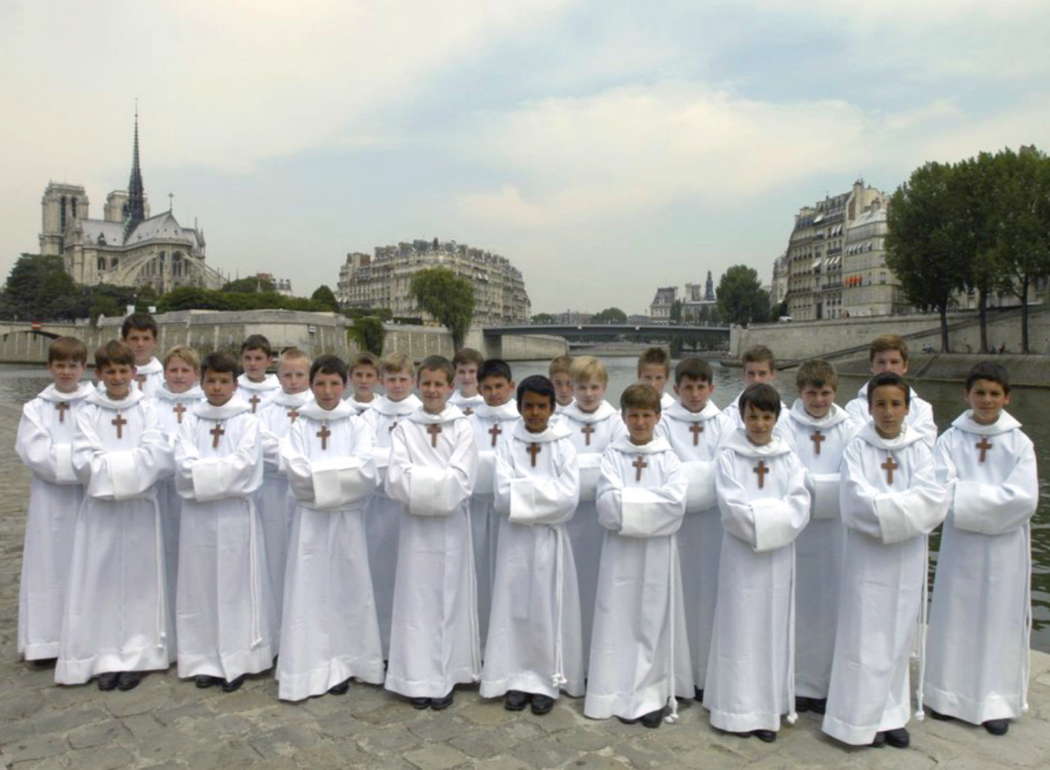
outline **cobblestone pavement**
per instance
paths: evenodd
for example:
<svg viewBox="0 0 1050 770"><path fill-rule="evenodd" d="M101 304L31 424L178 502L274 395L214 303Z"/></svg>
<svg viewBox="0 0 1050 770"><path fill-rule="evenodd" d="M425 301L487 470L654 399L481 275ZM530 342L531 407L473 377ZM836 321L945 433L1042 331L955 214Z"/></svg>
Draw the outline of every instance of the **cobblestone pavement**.
<svg viewBox="0 0 1050 770"><path fill-rule="evenodd" d="M440 770L444 768L701 768L931 768L1050 767L1050 656L1033 653L1031 711L1003 738L994 738L981 729L950 722L911 723L912 748L903 752L892 748L849 750L821 736L817 719L804 713L794 727L785 726L773 745L718 733L709 726L702 707L683 702L678 723L655 730L583 718L582 700L564 699L545 717L506 712L499 702L484 702L473 688L457 692L455 704L445 712L418 711L377 687L353 686L347 696L326 696L295 705L278 702L273 678L259 675L234 694L198 689L169 673L148 675L135 691L102 693L93 685L59 688L52 683L53 672L36 670L18 661L15 648L18 579L28 476L12 450L18 406L0 403L0 655L0 762L5 768L68 768L102 770L106 768L383 767Z"/></svg>

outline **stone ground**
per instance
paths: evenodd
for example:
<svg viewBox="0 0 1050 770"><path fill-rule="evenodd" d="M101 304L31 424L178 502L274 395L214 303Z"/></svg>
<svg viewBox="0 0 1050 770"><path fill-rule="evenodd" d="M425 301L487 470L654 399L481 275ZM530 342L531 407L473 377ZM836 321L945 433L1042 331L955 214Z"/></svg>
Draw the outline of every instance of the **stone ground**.
<svg viewBox="0 0 1050 770"><path fill-rule="evenodd" d="M498 702L482 701L474 688L458 691L455 704L445 712L418 711L377 687L354 686L346 697L326 696L295 705L278 702L274 680L263 675L251 680L236 694L199 689L169 673L149 675L135 691L102 693L93 685L60 688L53 684L51 671L37 671L18 660L15 649L18 581L28 475L12 449L19 408L0 403L0 650L0 762L6 768L69 768L99 770L107 768L382 767L439 770L446 768L728 768L958 768L1050 767L1050 656L1033 652L1031 711L1003 738L992 737L983 730L953 722L912 722L912 748L903 752L892 748L849 750L821 736L816 717L803 714L795 727L785 726L774 745L718 733L709 726L702 707L683 702L678 723L655 730L583 718L581 700L563 699L547 717L507 713Z"/></svg>

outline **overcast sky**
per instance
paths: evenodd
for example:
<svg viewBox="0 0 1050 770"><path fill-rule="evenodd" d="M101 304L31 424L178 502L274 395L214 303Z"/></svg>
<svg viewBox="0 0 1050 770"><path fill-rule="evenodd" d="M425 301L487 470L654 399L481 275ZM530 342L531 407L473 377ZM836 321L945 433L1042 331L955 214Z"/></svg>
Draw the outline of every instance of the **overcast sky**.
<svg viewBox="0 0 1050 770"><path fill-rule="evenodd" d="M1045 0L877 0L873 2L758 0L736 2L603 0L422 1L116 0L4 0L0 5L0 80L6 108L0 126L0 269L5 277L18 253L37 251L41 196L49 180L83 184L98 218L107 192L128 185L134 98L139 98L143 179L154 213L167 208L169 191L182 224L198 219L208 239L208 262L231 275L265 271L291 278L296 293L307 294L323 282L334 287L345 252L416 238L452 239L501 253L522 269L535 312L619 306L629 312L645 312L657 286L697 281L739 262L753 265L767 282L800 205L847 190L856 177L890 192L926 160L954 161L985 150L1031 143L1050 149L1050 17Z"/></svg>

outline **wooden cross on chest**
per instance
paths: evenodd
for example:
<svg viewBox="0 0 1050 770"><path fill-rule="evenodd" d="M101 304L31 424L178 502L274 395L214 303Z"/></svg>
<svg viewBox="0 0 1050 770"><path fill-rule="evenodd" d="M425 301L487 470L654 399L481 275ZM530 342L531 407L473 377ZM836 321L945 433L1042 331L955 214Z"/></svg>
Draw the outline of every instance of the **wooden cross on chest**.
<svg viewBox="0 0 1050 770"><path fill-rule="evenodd" d="M640 454L631 465L636 469L636 482L641 481L642 470L648 467L648 463L644 461L643 457Z"/></svg>
<svg viewBox="0 0 1050 770"><path fill-rule="evenodd" d="M893 474L895 470L899 468L892 455L887 457L886 461L879 466L886 471L887 482L888 486L893 484Z"/></svg>
<svg viewBox="0 0 1050 770"><path fill-rule="evenodd" d="M693 440L693 447L698 446L699 438L700 434L704 431L704 426L697 422L695 422L690 425L689 430L692 434Z"/></svg>
<svg viewBox="0 0 1050 770"><path fill-rule="evenodd" d="M764 479L766 474L770 472L770 469L765 465L764 460L760 460L758 464L754 466L753 471L758 476L758 488L764 488Z"/></svg>
<svg viewBox="0 0 1050 770"><path fill-rule="evenodd" d="M590 424L586 424L581 428L581 432L585 435L585 445L590 447L591 441L591 436L595 431L594 427Z"/></svg>
<svg viewBox="0 0 1050 770"><path fill-rule="evenodd" d="M502 430L498 422L492 426L488 432L491 436L491 445L493 448L496 447L498 436L502 434Z"/></svg>
<svg viewBox="0 0 1050 770"><path fill-rule="evenodd" d="M437 438L438 434L442 433L442 425L435 423L427 425L426 432L430 435L431 441L432 448L436 448Z"/></svg>
<svg viewBox="0 0 1050 770"><path fill-rule="evenodd" d="M987 451L993 447L992 443L988 442L987 437L982 437L981 441L975 444L975 447L980 450L979 462L984 463L986 459Z"/></svg>
<svg viewBox="0 0 1050 770"><path fill-rule="evenodd" d="M213 449L217 449L219 445L220 437L224 435L225 433L224 429L221 423L217 423L209 432L213 436L212 445Z"/></svg>
<svg viewBox="0 0 1050 770"><path fill-rule="evenodd" d="M287 411L286 415L289 419L290 422L294 423L296 419L300 416L298 411L294 408Z"/></svg>
<svg viewBox="0 0 1050 770"><path fill-rule="evenodd" d="M538 443L530 443L526 450L530 456L531 463L531 467L536 467L536 455L541 452L541 445Z"/></svg>
<svg viewBox="0 0 1050 770"><path fill-rule="evenodd" d="M121 413L118 412L116 417L110 422L116 429L116 435L118 439L122 439L122 430L123 426L127 424L127 420L122 417Z"/></svg>
<svg viewBox="0 0 1050 770"><path fill-rule="evenodd" d="M68 402L58 402L54 405L59 414L60 423L64 423L64 416L66 412L71 408Z"/></svg>
<svg viewBox="0 0 1050 770"><path fill-rule="evenodd" d="M814 447L814 453L819 456L821 452L821 445L824 440L826 440L826 436L819 431L821 430L815 430L810 437Z"/></svg>
<svg viewBox="0 0 1050 770"><path fill-rule="evenodd" d="M470 407L466 407L462 409L462 411L465 416L469 416L473 415L475 410Z"/></svg>
<svg viewBox="0 0 1050 770"><path fill-rule="evenodd" d="M182 423L183 415L187 408L180 402L171 408L174 414L175 412L177 419L177 421L180 425Z"/></svg>
<svg viewBox="0 0 1050 770"><path fill-rule="evenodd" d="M249 400L248 400L251 405L251 411L255 415L257 407L261 400L257 394L253 394Z"/></svg>
<svg viewBox="0 0 1050 770"><path fill-rule="evenodd" d="M316 434L317 437L321 439L321 447L324 452L327 448L327 440L332 434L328 427L327 423L323 423L321 429Z"/></svg>
<svg viewBox="0 0 1050 770"><path fill-rule="evenodd" d="M398 423L395 419L394 423L393 421L388 428L388 432L391 432L397 427Z"/></svg>

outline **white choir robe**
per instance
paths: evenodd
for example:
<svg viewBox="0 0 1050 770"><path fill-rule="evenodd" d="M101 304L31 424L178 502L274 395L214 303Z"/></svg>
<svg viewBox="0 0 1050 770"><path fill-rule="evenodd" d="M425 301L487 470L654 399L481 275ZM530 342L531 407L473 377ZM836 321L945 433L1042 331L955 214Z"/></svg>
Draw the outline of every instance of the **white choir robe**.
<svg viewBox="0 0 1050 770"><path fill-rule="evenodd" d="M154 483L171 471L172 458L169 443L159 430L153 403L134 388L126 398L115 402L97 390L77 414L72 463L86 492L75 522L59 654L54 680L60 684L83 684L100 673L167 669L174 653L169 627L167 578L164 563L163 526Z"/></svg>
<svg viewBox="0 0 1050 770"><path fill-rule="evenodd" d="M577 454L580 476L580 501L575 514L567 526L576 565L581 607L581 617L585 665L589 654L600 560L605 529L599 524L595 501L602 454L611 443L627 434L620 412L604 400L594 412L582 412L575 402L564 410L557 418L568 430Z"/></svg>
<svg viewBox="0 0 1050 770"><path fill-rule="evenodd" d="M164 380L164 366L154 355L148 363L137 367L135 380L138 388L148 398L154 398L165 385Z"/></svg>
<svg viewBox="0 0 1050 770"><path fill-rule="evenodd" d="M249 407L249 412L257 416L264 405L282 391L277 375L267 374L262 381L256 382L249 379L243 372L237 379L237 389L235 396L245 401Z"/></svg>
<svg viewBox="0 0 1050 770"><path fill-rule="evenodd" d="M565 525L575 512L579 495L579 475L575 450L563 425L551 425L542 433L530 433L520 420L506 431L513 437L497 446L495 478L495 510L501 521L494 562L495 570L491 615L480 688L481 697L500 697L510 689L557 698L561 689L576 698L585 692L579 599L574 560Z"/></svg>
<svg viewBox="0 0 1050 770"><path fill-rule="evenodd" d="M935 454L940 479L948 486L951 504L941 537L929 624L924 692L926 705L937 711L977 725L988 720L1018 718L1026 707L1031 610L1030 581L1031 566L1030 521L1040 496L1033 442L1021 431L1019 422L1004 411L994 425L978 425L967 411L939 438Z"/></svg>
<svg viewBox="0 0 1050 770"><path fill-rule="evenodd" d="M466 396L457 388L451 395L448 401L448 405L455 406L459 408L465 416L470 417L480 407L484 405L484 398L478 393L472 396Z"/></svg>
<svg viewBox="0 0 1050 770"><path fill-rule="evenodd" d="M202 401L182 427L175 447L176 487L183 500L176 609L178 641L178 675L183 678L206 675L231 681L241 675L270 669L277 645L272 635L274 607L259 516L253 497L263 481L261 426L247 404L236 395L220 407Z"/></svg>
<svg viewBox="0 0 1050 770"><path fill-rule="evenodd" d="M371 428L373 435L373 456L379 487L367 505L365 524L374 595L384 656L388 655L398 548L398 538L402 505L385 494L385 480L390 458L391 434L395 426L423 405L416 395L411 394L401 401L392 401L384 396L378 397L372 409L364 413L362 417Z"/></svg>
<svg viewBox="0 0 1050 770"><path fill-rule="evenodd" d="M782 713L794 722L794 606L795 540L809 521L811 499L805 483L805 470L787 442L775 434L765 446L752 444L742 429L735 429L725 440L717 461L716 488L724 531L719 564L718 597L704 690L704 706L709 709L711 725L728 732L779 731Z"/></svg>
<svg viewBox="0 0 1050 770"><path fill-rule="evenodd" d="M722 538L722 525L715 492L715 472L718 448L724 437L735 429L732 423L710 399L700 412L691 412L676 401L663 412L656 434L666 439L682 463L682 472L687 480L686 515L676 536L680 555L683 593L694 682L701 688L705 680L717 594L718 565Z"/></svg>
<svg viewBox="0 0 1050 770"><path fill-rule="evenodd" d="M606 531L601 553L584 711L586 717L601 719L616 716L631 720L668 706L671 714L677 714L676 697L692 698L694 689L682 593L678 549L675 537L684 516L687 484L680 462L665 439L655 438L645 445L635 445L626 437L619 437L603 452L597 494L597 518Z"/></svg>
<svg viewBox="0 0 1050 770"><path fill-rule="evenodd" d="M16 452L32 474L27 508L19 593L17 652L27 660L57 658L72 549L74 522L83 497L83 488L73 469L72 452L77 413L85 406L87 397L96 390L90 383L80 383L72 393L62 393L52 384L24 406L17 431Z"/></svg>
<svg viewBox="0 0 1050 770"><path fill-rule="evenodd" d="M402 504L386 688L408 697L443 698L458 684L477 681L481 672L475 582L469 515L469 500L477 470L477 451L470 423L457 407L448 406L436 416L419 409L400 422L391 434L392 446L385 484L388 497ZM430 433L436 426L441 432Z"/></svg>
<svg viewBox="0 0 1050 770"><path fill-rule="evenodd" d="M367 402L359 401L354 394L351 393L344 401L352 408L357 416L361 416L375 405L380 397L380 396L374 394L372 399Z"/></svg>
<svg viewBox="0 0 1050 770"><path fill-rule="evenodd" d="M556 403L555 410L555 416L558 416L562 414L569 408L575 404L575 400L571 400L568 404L564 404Z"/></svg>
<svg viewBox="0 0 1050 770"><path fill-rule="evenodd" d="M368 425L355 414L352 406L344 402L327 411L314 402L303 405L282 446L282 460L295 501L284 586L285 600L277 675L280 699L295 701L321 694L352 677L375 685L383 682L384 664L373 595L364 524L365 505L376 488L376 473L371 451L372 435Z"/></svg>
<svg viewBox="0 0 1050 770"><path fill-rule="evenodd" d="M481 645L484 650L490 612L495 559L500 519L493 509L495 461L498 446L508 442L515 422L520 418L515 400L511 400L495 408L484 404L478 406L469 418L473 429L478 450L478 471L470 504L470 514L477 584L479 626Z"/></svg>
<svg viewBox="0 0 1050 770"><path fill-rule="evenodd" d="M741 391L727 406L722 409L723 414L732 421L734 429L743 429L744 425L739 406L739 401L744 391ZM785 427L783 420L778 420L774 430L775 435L782 438L786 438L784 431ZM788 411L788 406L781 401L781 416L785 415ZM775 382L770 384L775 387Z"/></svg>
<svg viewBox="0 0 1050 770"><path fill-rule="evenodd" d="M910 391L909 410L904 422L911 429L918 432L928 447L932 450L937 439L938 431L934 418L932 405L920 397L912 387ZM858 391L857 396L849 401L845 408L848 413L862 423L867 423L871 421L867 395L868 384L866 382Z"/></svg>
<svg viewBox="0 0 1050 770"><path fill-rule="evenodd" d="M836 639L827 706L821 730L845 744L869 745L879 732L905 727L910 718L909 663L925 597L927 573L927 535L945 519L948 499L946 490L936 479L932 455L922 434L905 426L896 439L880 438L870 420L848 444L843 457L840 511L846 531Z"/></svg>
<svg viewBox="0 0 1050 770"><path fill-rule="evenodd" d="M864 424L833 403L826 417L817 419L807 413L801 399L796 399L789 412L779 418L785 427L788 441L803 465L812 501L809 523L795 541L796 559L795 599L796 603L796 696L823 700L827 697L833 654L845 533L839 512L840 467L845 447Z"/></svg>
<svg viewBox="0 0 1050 770"><path fill-rule="evenodd" d="M288 482L281 460L281 443L298 417L302 407L314 399L309 390L289 395L282 390L258 410L263 446L263 483L255 494L255 503L259 513L266 554L267 568L274 599L274 640L279 642L283 604L284 584L288 542L292 513L295 503L289 492Z"/></svg>

